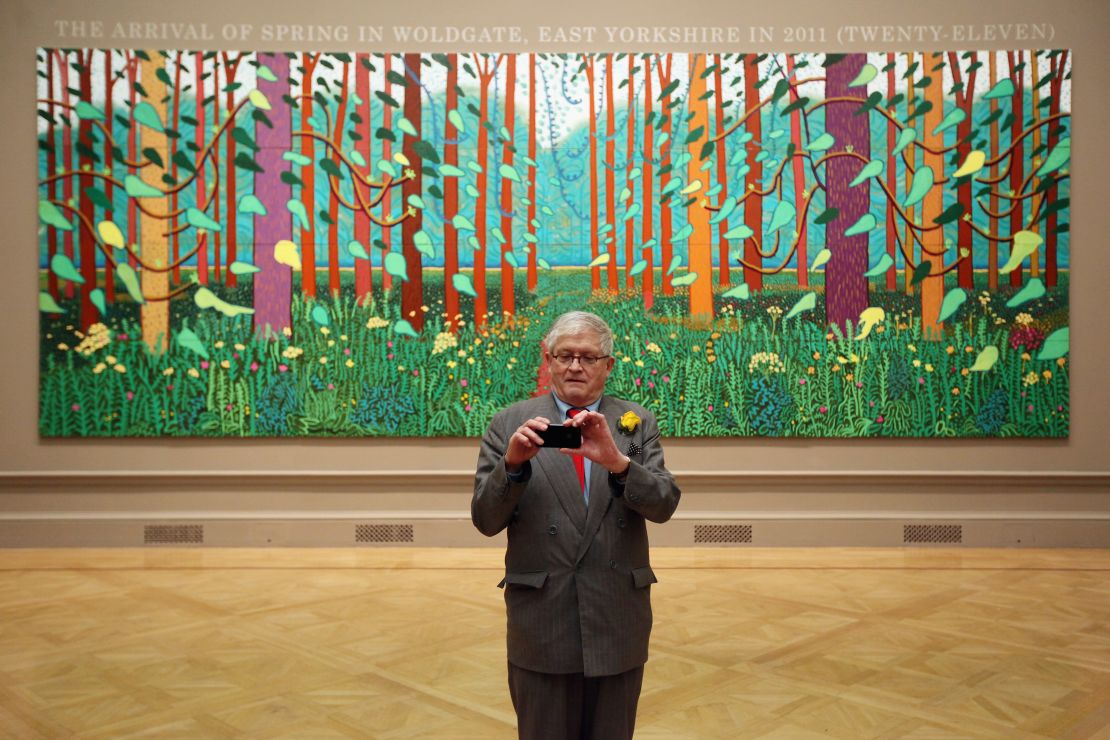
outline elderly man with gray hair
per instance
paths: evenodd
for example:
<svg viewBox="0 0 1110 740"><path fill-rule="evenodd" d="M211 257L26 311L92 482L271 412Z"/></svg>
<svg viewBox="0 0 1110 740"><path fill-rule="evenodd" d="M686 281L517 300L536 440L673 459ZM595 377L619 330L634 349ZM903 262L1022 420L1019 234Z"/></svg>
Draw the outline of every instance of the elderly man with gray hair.
<svg viewBox="0 0 1110 740"><path fill-rule="evenodd" d="M506 571L502 583L507 608L508 680L521 738L598 739L632 738L652 622L649 586L657 580L650 566L645 519L661 523L672 517L681 494L665 463L655 418L640 405L603 394L606 381L614 366L612 332L604 320L592 313L576 311L557 317L546 337L544 355L550 369L553 392L519 402L496 414L482 440L472 501L472 521L488 537L507 529ZM580 447L554 446L544 440L569 431L580 436Z"/></svg>

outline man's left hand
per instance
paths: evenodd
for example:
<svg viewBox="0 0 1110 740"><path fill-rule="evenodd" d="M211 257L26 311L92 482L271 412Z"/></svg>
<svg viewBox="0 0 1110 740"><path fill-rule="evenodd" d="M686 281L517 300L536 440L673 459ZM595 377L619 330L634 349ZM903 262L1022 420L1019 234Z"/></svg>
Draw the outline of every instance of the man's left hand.
<svg viewBox="0 0 1110 740"><path fill-rule="evenodd" d="M620 475L626 472L632 461L618 449L607 421L603 415L595 411L583 411L565 422L565 426L581 428L582 435L582 446L577 449L563 449L564 454L579 454L604 467L611 473Z"/></svg>

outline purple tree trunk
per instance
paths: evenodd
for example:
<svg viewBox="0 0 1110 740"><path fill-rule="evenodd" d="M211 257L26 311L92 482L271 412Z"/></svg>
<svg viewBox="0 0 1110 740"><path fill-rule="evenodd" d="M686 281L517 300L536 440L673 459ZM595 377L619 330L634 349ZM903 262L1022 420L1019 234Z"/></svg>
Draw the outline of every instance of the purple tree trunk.
<svg viewBox="0 0 1110 740"><path fill-rule="evenodd" d="M826 267L826 316L829 324L843 327L846 321L858 323L859 315L868 305L868 283L864 275L868 268L868 232L846 237L845 232L870 210L870 178L854 187L848 186L866 163L856 158L841 156L828 160L826 181L827 208L837 208L840 215L826 226L826 242L832 256ZM850 151L870 159L870 126L868 114L854 115L861 106L856 102L835 102L826 105L826 131L834 137L836 143L830 153ZM847 87L866 64L866 54L847 54L844 58L827 69L826 98L866 97L866 90Z"/></svg>
<svg viewBox="0 0 1110 740"><path fill-rule="evenodd" d="M260 269L253 275L255 333L264 337L277 337L291 325L292 268L274 260L274 247L280 240L292 240L292 215L286 205L292 197L292 186L279 179L283 168L282 154L292 149L292 112L288 103L282 98L289 93L289 58L283 53L259 53L259 62L270 69L277 81L271 82L259 78L258 88L270 102L272 109L265 112L272 124L272 128L259 121L255 127L256 142L259 148L255 159L264 172L254 174L254 193L265 209L265 216L255 216L254 241L254 265Z"/></svg>

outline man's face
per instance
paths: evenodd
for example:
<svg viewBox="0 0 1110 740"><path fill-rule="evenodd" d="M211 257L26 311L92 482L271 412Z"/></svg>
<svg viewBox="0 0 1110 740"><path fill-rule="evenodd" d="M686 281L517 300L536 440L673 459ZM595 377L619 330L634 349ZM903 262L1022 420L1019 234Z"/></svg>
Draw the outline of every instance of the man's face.
<svg viewBox="0 0 1110 740"><path fill-rule="evenodd" d="M554 358L559 355L566 355L599 357L603 354L598 337L593 332L562 337L556 346L548 349L547 358L556 394L564 401L575 406L585 406L601 397L607 379L614 365L614 358L608 357L600 360L591 366L576 360L565 366Z"/></svg>

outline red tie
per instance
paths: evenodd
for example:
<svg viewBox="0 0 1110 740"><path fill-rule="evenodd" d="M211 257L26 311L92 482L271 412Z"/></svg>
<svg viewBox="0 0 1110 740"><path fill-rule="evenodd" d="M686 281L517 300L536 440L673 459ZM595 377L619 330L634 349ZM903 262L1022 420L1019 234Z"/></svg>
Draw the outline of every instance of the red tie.
<svg viewBox="0 0 1110 740"><path fill-rule="evenodd" d="M578 454L573 454L572 458L582 492L585 493L585 484L586 482L584 460L582 456ZM576 407L568 408L567 415L568 418L573 418L587 409Z"/></svg>

